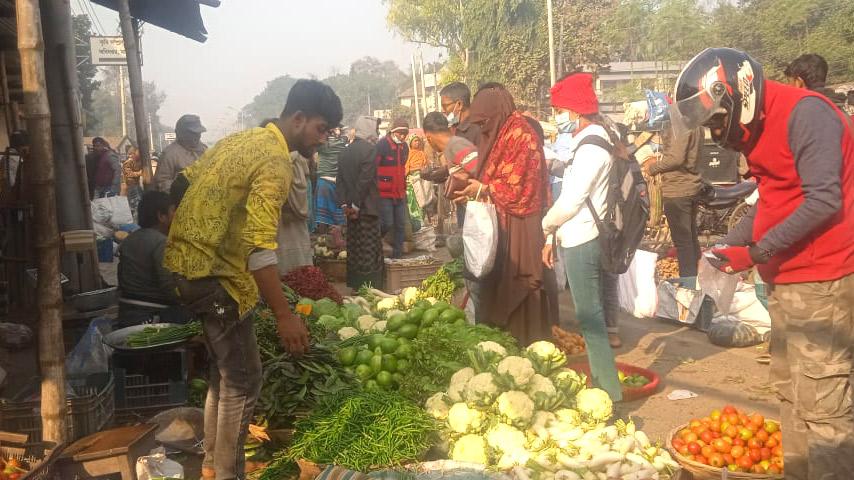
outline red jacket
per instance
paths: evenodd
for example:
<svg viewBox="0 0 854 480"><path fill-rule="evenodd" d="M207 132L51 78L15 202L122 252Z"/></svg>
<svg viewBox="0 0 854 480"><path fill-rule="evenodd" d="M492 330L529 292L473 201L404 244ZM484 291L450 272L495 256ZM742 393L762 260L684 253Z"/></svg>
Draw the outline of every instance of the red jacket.
<svg viewBox="0 0 854 480"><path fill-rule="evenodd" d="M401 199L406 198L406 178L405 165L408 158L408 147L405 143L397 144L389 136L385 136L377 142L376 149L377 181L380 198Z"/></svg>
<svg viewBox="0 0 854 480"><path fill-rule="evenodd" d="M788 128L790 116L798 102L805 97L812 96L822 99L832 106L845 126L842 140L843 160L841 171L842 206L830 220L790 248L776 253L770 262L758 267L763 279L771 283L787 284L836 280L854 272L854 129L846 115L824 97L807 90L787 86L767 80L763 110L764 127L756 145L748 155L751 171L758 179L760 197L753 227L753 240L758 242L769 230L786 219L804 200L804 194L789 141Z"/></svg>

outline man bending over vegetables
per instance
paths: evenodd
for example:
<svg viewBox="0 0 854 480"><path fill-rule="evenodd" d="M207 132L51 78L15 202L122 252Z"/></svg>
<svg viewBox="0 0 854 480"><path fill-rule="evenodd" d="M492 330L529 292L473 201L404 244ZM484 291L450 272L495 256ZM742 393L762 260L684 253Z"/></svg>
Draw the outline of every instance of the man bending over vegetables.
<svg viewBox="0 0 854 480"><path fill-rule="evenodd" d="M275 314L280 339L286 350L297 357L309 349L307 330L301 319L292 313L282 291L277 268L276 242L279 217L293 178L290 153L296 151L308 158L313 157L316 148L325 142L330 129L338 126L343 116L340 99L329 86L315 80L300 80L292 88L281 116L263 128L255 128L226 137L205 153L197 162L183 172L189 184L175 216L167 242L163 265L175 274L179 298L201 320L211 361L210 386L205 407L205 458L203 464L203 478L211 480L244 479L244 444L249 422L260 390L261 362L250 313L262 297Z"/></svg>

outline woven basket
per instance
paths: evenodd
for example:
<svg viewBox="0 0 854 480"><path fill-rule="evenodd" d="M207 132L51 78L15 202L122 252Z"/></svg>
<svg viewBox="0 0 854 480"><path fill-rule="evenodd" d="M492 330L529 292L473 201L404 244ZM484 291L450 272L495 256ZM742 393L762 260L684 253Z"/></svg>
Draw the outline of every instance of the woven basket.
<svg viewBox="0 0 854 480"><path fill-rule="evenodd" d="M739 480L784 480L784 474L762 474L738 472L731 472L724 468L717 468L697 462L678 453L672 446L672 441L682 429L687 428L689 424L685 424L678 427L671 431L668 437L667 448L670 452L675 460L681 465L683 469L693 474L695 480L724 480L728 479Z"/></svg>

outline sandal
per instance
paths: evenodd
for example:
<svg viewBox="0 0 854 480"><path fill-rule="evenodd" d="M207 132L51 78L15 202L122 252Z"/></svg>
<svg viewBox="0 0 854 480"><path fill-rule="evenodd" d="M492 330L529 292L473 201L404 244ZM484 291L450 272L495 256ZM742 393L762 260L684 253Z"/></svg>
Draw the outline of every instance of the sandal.
<svg viewBox="0 0 854 480"><path fill-rule="evenodd" d="M612 348L619 348L622 346L622 342L618 334L616 333L608 333L608 339L609 343Z"/></svg>

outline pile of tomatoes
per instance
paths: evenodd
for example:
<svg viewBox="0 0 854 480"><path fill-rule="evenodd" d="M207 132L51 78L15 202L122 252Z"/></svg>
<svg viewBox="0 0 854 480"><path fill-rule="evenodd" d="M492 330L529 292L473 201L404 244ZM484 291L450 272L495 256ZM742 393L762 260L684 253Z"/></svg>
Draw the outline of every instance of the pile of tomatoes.
<svg viewBox="0 0 854 480"><path fill-rule="evenodd" d="M693 419L671 439L671 446L682 456L700 463L718 468L726 468L731 471L765 474L782 474L784 470L782 435L779 423L766 419L760 414L748 415L729 405L720 410L713 410L707 418Z"/></svg>

